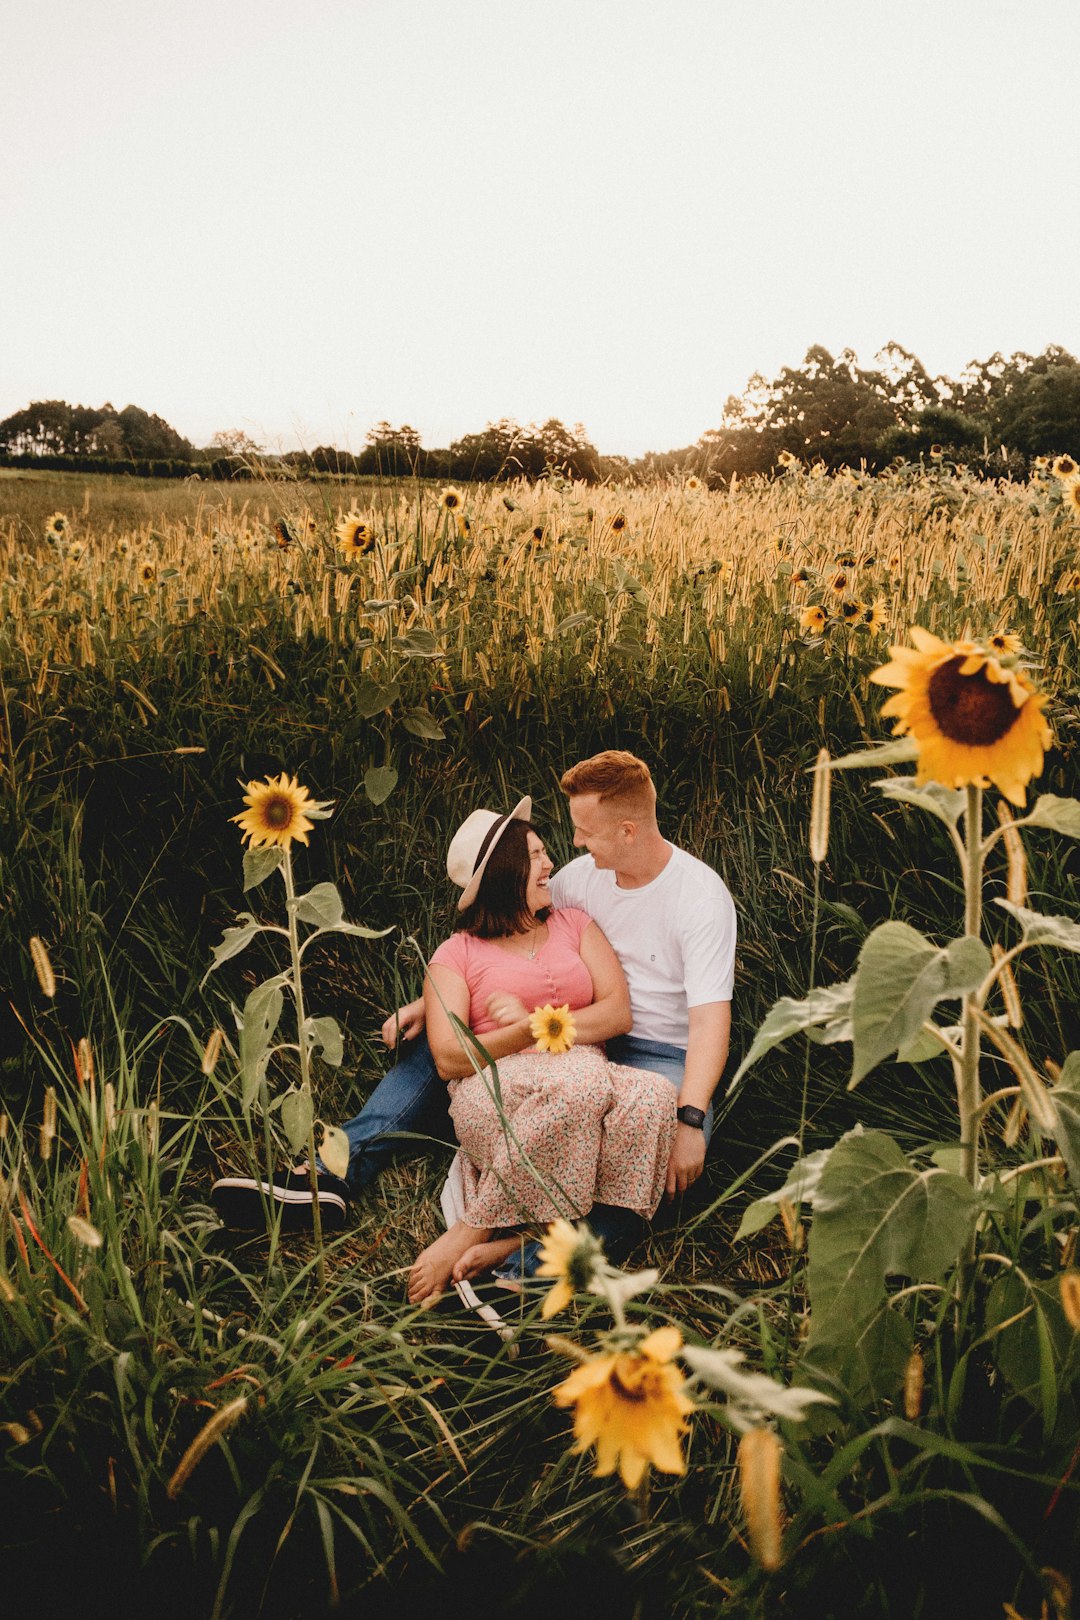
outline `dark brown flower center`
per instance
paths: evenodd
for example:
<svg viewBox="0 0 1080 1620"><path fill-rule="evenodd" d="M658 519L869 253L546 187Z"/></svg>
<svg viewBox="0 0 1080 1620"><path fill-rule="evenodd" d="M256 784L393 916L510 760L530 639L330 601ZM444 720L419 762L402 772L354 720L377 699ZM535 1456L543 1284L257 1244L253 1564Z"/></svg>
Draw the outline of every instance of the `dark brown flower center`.
<svg viewBox="0 0 1080 1620"><path fill-rule="evenodd" d="M928 691L931 713L940 730L950 741L976 747L990 746L1000 741L1014 725L1019 713L1011 698L1008 684L989 681L984 670L966 676L959 674L965 659L959 656L951 659L936 670L930 678Z"/></svg>
<svg viewBox="0 0 1080 1620"><path fill-rule="evenodd" d="M268 826L277 829L286 827L292 818L293 808L290 800L280 796L275 796L266 800L263 809L263 819Z"/></svg>
<svg viewBox="0 0 1080 1620"><path fill-rule="evenodd" d="M634 1403L644 1403L647 1399L647 1393L639 1378L632 1384L627 1384L620 1375L619 1363L617 1362L610 1375L611 1385L614 1391L621 1399Z"/></svg>

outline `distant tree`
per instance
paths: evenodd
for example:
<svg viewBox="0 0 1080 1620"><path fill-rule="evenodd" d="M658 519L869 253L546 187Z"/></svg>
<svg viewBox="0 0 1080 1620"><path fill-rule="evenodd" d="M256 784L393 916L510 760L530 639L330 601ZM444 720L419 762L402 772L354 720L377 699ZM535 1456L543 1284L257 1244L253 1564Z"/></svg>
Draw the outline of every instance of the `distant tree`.
<svg viewBox="0 0 1080 1620"><path fill-rule="evenodd" d="M1006 359L999 353L967 367L956 388L955 403L962 414L984 418L990 443L1016 449L1028 455L1048 454L1063 450L1080 451L1080 362L1060 346L1050 346L1036 358L1020 351Z"/></svg>
<svg viewBox="0 0 1080 1620"><path fill-rule="evenodd" d="M261 455L260 445L243 431L238 429L229 429L215 433L207 446L208 450L217 454L241 459Z"/></svg>
<svg viewBox="0 0 1080 1620"><path fill-rule="evenodd" d="M123 434L125 451L134 458L190 459L193 448L192 444L159 416L148 413L133 405L128 405L119 414L117 419Z"/></svg>
<svg viewBox="0 0 1080 1620"><path fill-rule="evenodd" d="M390 477L403 477L417 474L422 453L420 434L407 423L397 428L383 420L368 431L360 462L363 471Z"/></svg>

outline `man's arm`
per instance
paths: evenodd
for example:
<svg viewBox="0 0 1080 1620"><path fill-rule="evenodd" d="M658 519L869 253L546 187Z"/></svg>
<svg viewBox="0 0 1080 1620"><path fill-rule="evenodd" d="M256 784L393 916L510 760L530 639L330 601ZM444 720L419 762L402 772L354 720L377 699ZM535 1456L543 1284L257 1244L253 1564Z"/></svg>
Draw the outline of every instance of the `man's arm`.
<svg viewBox="0 0 1080 1620"><path fill-rule="evenodd" d="M731 1002L709 1002L689 1009L689 1031L685 1069L677 1104L707 1110L726 1063L729 1049ZM668 1165L665 1194L669 1199L686 1191L702 1174L705 1156L705 1138L702 1130L679 1123Z"/></svg>

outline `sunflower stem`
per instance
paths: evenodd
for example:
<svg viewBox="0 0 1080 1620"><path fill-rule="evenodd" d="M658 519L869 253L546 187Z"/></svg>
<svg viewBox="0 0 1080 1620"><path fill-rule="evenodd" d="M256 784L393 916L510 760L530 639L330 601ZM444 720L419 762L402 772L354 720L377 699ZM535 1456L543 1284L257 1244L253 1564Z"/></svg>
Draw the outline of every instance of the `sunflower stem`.
<svg viewBox="0 0 1080 1620"><path fill-rule="evenodd" d="M291 860L291 848L286 844L281 868L286 890L289 940L292 962L292 981L297 1024L302 1091L312 1100L309 1116L307 1153L309 1181L312 1197L312 1218L317 1261L317 1273L320 1290L324 1290L326 1285L325 1261L316 1162L314 1111L310 1074L310 1049L304 1034L305 1019L295 891Z"/></svg>
<svg viewBox="0 0 1080 1620"><path fill-rule="evenodd" d="M979 1185L978 1141L980 1125L979 1100L980 1039L978 991L971 991L964 995L962 1017L962 1046L957 1072L957 1085L962 1161L962 1172L974 1189ZM970 783L967 788L964 877L965 907L965 935L977 938L981 935L983 858L981 835L982 817L982 788Z"/></svg>

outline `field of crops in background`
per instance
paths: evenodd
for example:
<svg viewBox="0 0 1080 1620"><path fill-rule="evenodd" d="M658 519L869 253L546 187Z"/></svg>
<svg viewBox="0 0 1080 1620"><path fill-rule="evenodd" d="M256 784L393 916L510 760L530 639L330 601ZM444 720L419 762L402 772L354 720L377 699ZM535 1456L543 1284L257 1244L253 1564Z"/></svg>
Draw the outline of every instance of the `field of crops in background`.
<svg viewBox="0 0 1080 1620"><path fill-rule="evenodd" d="M571 485L152 485L75 476L0 478L0 939L7 992L0 1023L4 1104L32 1144L49 1085L61 1100L56 1149L19 1158L8 1130L1 1245L12 1376L0 1391L8 1433L0 1509L15 1516L31 1559L60 1539L165 1613L270 1614L315 1613L338 1595L410 1590L437 1611L439 1581L590 1579L602 1594L642 1593L674 1613L750 1612L782 1590L792 1611L911 1614L919 1572L901 1569L905 1515L876 1509L874 1548L856 1527L869 1487L857 1476L805 1513L806 1547L777 1576L765 1577L746 1550L729 1429L708 1408L695 1432L688 1475L633 1503L568 1453L566 1420L549 1405L555 1372L536 1313L522 1320L519 1358L450 1317L425 1320L404 1306L400 1269L433 1233L443 1158L413 1158L385 1176L331 1254L332 1287L317 1298L304 1244L222 1248L206 1193L216 1167L245 1168L264 1147L239 1120L228 1052L207 1075L203 1048L254 979L239 963L202 985L213 945L241 907L238 783L286 770L336 810L297 857L306 881L335 881L351 918L393 934L318 947L312 997L346 1029L345 1063L324 1081L324 1118L354 1113L387 1061L375 1033L385 1010L419 989L419 960L448 930L445 842L468 810L531 792L553 856L570 853L559 775L564 765L604 747L628 747L649 760L659 785L661 830L723 873L741 914L732 1068L774 999L848 973L869 926L897 914L932 935L951 932L958 893L944 875L945 837L855 779L837 779L811 960L813 875L805 844L812 764L886 736L870 674L914 623L947 638L1011 633L1023 642L1057 739L1041 786L1061 796L1076 792L1080 519L1070 481L1045 470L1024 484L984 484L947 462L871 477L791 467L773 479L708 489L695 480L629 490ZM852 1098L832 1048L815 1048L803 1106L803 1051L791 1046L751 1075L717 1131L706 1185L686 1222L649 1243L663 1288L647 1309L711 1342L735 1342L768 1371L784 1364L791 1253L782 1240L731 1241L769 1145L802 1127L810 1149L861 1119L919 1143L949 1134L949 1086L908 1088L902 1069L885 1069ZM1058 1060L1077 1043L1076 972L1064 960L1026 1010L1034 1050ZM175 1492L176 1463L223 1391L248 1398L242 1422ZM1031 860L1029 889L1071 909L1072 847L1054 841ZM1011 1595L995 1531L972 1531L971 1574L999 1606ZM80 1250L64 1222L80 1209L108 1232L104 1250ZM46 1000L26 946L45 940L58 981ZM956 1523L926 1497L927 1537L948 1544ZM25 1249L17 1195L35 1215L41 1248ZM839 1514L850 1535L818 1535Z"/></svg>

